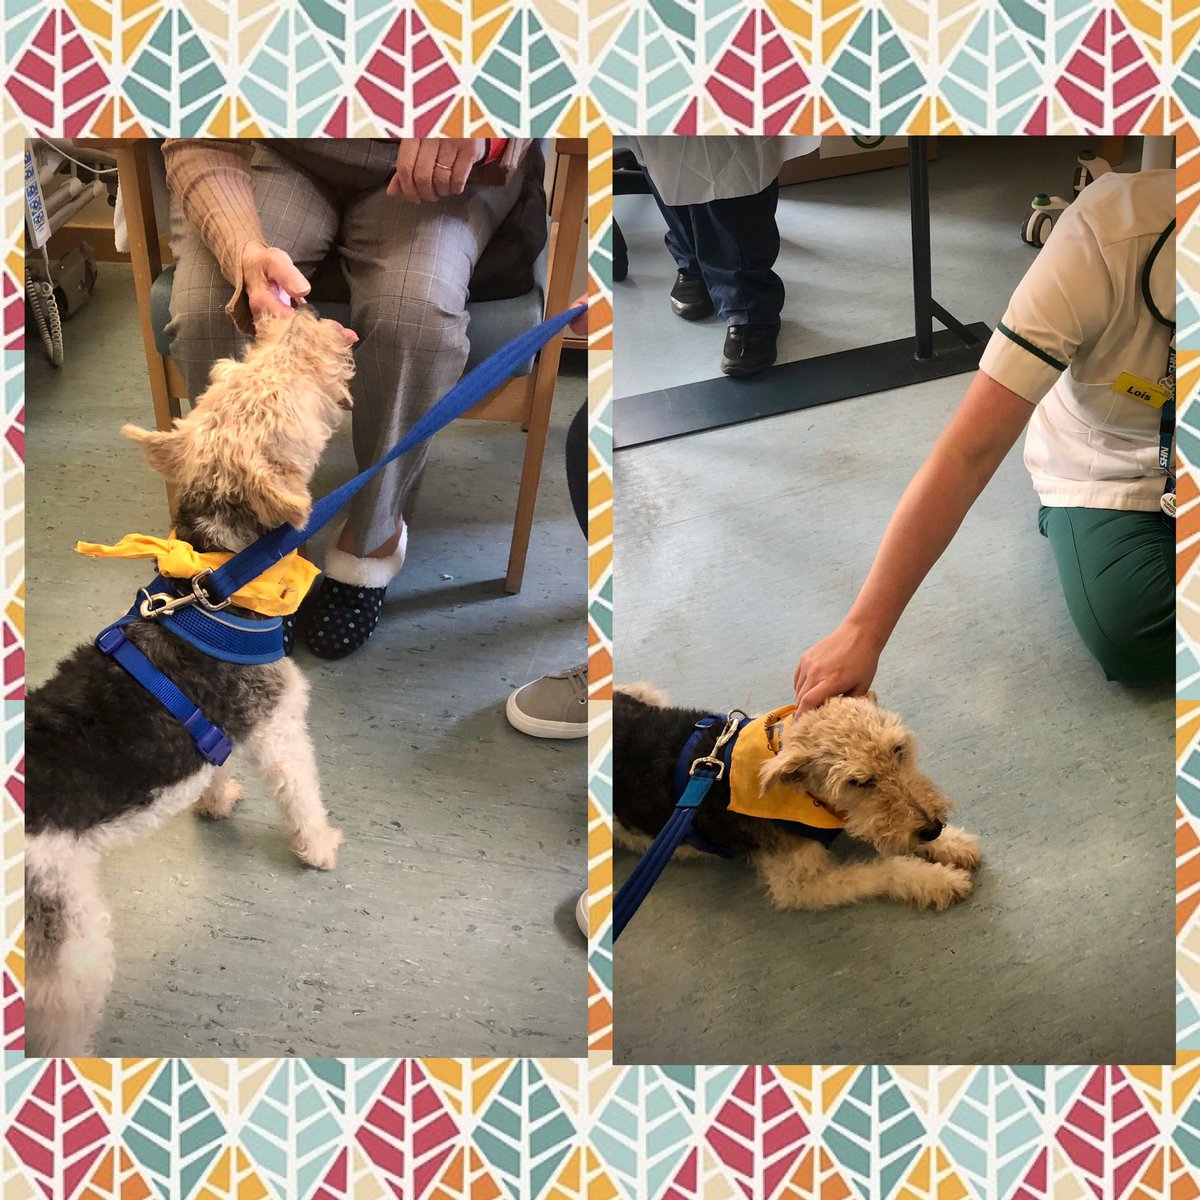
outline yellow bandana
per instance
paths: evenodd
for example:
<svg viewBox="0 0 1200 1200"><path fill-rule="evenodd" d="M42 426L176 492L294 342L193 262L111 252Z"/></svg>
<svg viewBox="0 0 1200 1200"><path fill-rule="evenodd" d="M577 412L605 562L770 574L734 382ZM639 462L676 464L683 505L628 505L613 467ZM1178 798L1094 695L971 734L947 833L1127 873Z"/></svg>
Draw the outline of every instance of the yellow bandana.
<svg viewBox="0 0 1200 1200"><path fill-rule="evenodd" d="M782 742L782 724L795 711L792 704L777 709L746 724L738 735L731 757L729 810L750 817L791 821L822 829L842 829L846 823L806 791L799 791L793 786L776 782L761 791L760 772L763 764L779 752Z"/></svg>
<svg viewBox="0 0 1200 1200"><path fill-rule="evenodd" d="M114 546L82 542L77 542L76 551L89 557L133 559L156 558L159 574L171 578L190 579L201 571L217 569L234 556L228 552L198 552L188 543L172 536L165 539L145 535L131 534L124 537ZM290 615L295 612L319 573L318 569L293 551L232 596L232 604L269 617Z"/></svg>

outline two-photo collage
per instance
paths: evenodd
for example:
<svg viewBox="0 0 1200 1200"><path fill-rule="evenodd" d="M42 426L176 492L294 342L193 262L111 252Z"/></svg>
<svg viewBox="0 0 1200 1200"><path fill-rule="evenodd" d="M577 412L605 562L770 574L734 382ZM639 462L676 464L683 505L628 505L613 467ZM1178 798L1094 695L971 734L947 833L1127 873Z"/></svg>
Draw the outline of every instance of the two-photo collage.
<svg viewBox="0 0 1200 1200"><path fill-rule="evenodd" d="M25 317L23 1045L27 1060L566 1060L662 1070L780 1064L1081 1066L1177 1062L1176 721L1176 138L1171 136L698 135L592 137L29 137L24 142ZM618 1196L717 1196L719 1191L644 1183ZM530 1174L487 1195L549 1196Z"/></svg>

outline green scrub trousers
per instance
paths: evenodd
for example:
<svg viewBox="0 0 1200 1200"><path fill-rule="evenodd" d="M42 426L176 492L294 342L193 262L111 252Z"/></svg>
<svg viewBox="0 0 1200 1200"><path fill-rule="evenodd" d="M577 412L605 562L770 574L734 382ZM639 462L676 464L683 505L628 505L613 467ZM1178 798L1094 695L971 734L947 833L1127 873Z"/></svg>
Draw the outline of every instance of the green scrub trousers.
<svg viewBox="0 0 1200 1200"><path fill-rule="evenodd" d="M1086 646L1109 680L1137 687L1165 683L1174 679L1175 558L1174 528L1158 513L1041 506L1038 515L1039 530L1050 542L1071 617Z"/></svg>

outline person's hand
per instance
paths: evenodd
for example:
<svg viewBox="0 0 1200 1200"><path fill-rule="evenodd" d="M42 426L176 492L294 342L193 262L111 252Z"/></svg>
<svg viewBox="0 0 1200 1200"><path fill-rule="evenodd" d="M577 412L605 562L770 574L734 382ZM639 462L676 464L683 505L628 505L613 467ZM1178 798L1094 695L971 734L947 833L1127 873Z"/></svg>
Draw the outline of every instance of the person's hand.
<svg viewBox="0 0 1200 1200"><path fill-rule="evenodd" d="M840 695L861 696L867 693L875 675L882 647L855 627L843 624L802 654L794 674L796 715L817 707L831 697Z"/></svg>
<svg viewBox="0 0 1200 1200"><path fill-rule="evenodd" d="M289 319L311 289L311 285L286 252L257 242L249 242L242 253L242 269L243 283L252 317L256 322L264 313ZM337 322L329 321L339 329L348 344L356 343L359 335Z"/></svg>
<svg viewBox="0 0 1200 1200"><path fill-rule="evenodd" d="M285 251L256 241L248 243L243 250L241 263L243 283L252 316L256 321L263 313L290 318L294 310L294 303L302 300L310 290L310 284Z"/></svg>
<svg viewBox="0 0 1200 1200"><path fill-rule="evenodd" d="M483 138L412 138L400 140L395 171L386 188L388 196L400 196L412 203L431 202L447 196L462 194L473 165L485 156L487 143Z"/></svg>
<svg viewBox="0 0 1200 1200"><path fill-rule="evenodd" d="M588 323L589 313L586 311L570 321L568 327L572 333L581 336L586 336L588 332ZM571 303L570 308L589 304L589 295L585 293Z"/></svg>

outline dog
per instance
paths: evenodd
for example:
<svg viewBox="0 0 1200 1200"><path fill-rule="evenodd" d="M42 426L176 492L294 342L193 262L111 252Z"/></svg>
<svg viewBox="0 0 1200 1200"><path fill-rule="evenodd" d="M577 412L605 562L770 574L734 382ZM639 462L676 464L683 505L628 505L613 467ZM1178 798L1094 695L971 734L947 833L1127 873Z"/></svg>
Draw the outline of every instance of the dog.
<svg viewBox="0 0 1200 1200"><path fill-rule="evenodd" d="M755 808L768 792L777 804L780 797L814 822L777 820L731 811L731 780L740 789L738 749L734 751L733 768L714 783L698 808L692 827L709 849L719 848L752 862L774 908L819 910L879 896L940 911L968 896L981 856L975 836L945 822L953 805L916 766L916 741L897 715L882 709L873 693L863 698L837 697L793 719L784 716L772 726L776 752L764 750L762 763L741 767L749 797L738 806ZM616 688L613 705L615 843L643 853L671 815L676 802L675 777L677 759L706 711L670 706L665 695L648 684ZM826 848L840 825L848 835L874 846L878 856L869 861L842 862ZM689 758L712 753L723 726L709 728ZM702 851L682 844L675 856L694 857Z"/></svg>
<svg viewBox="0 0 1200 1200"><path fill-rule="evenodd" d="M100 854L144 835L190 805L206 818L228 818L241 794L227 763L216 768L202 757L186 728L111 658L89 643L60 662L52 679L29 694L26 709L26 1054L70 1057L92 1054L115 964L107 910L97 885ZM213 366L208 387L188 415L166 432L123 426L151 467L177 489L176 536L202 551L239 551L282 523L302 529L313 507L308 484L330 435L349 406L353 358L340 329L303 306L289 319L260 317L256 340L237 358ZM147 619L125 627L128 639L193 701L256 766L276 799L293 852L305 863L324 870L333 868L343 833L330 825L320 794L315 756L306 725L308 684L290 659L245 666L212 658Z"/></svg>

